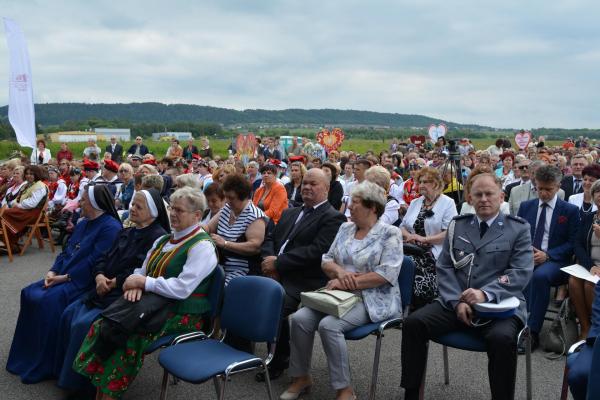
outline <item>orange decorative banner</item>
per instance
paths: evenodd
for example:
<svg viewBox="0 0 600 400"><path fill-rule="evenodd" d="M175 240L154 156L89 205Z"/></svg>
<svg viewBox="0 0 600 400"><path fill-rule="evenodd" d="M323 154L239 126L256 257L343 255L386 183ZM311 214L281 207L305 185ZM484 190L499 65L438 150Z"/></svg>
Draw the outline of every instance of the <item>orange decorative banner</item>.
<svg viewBox="0 0 600 400"><path fill-rule="evenodd" d="M333 128L330 132L328 129L324 128L318 132L316 136L318 143L322 145L326 150L328 152L338 149L342 144L345 138L345 135L342 129L338 128Z"/></svg>
<svg viewBox="0 0 600 400"><path fill-rule="evenodd" d="M250 159L254 157L256 149L256 143L255 134L250 133L246 135L241 134L237 136L236 141L236 153L245 165Z"/></svg>

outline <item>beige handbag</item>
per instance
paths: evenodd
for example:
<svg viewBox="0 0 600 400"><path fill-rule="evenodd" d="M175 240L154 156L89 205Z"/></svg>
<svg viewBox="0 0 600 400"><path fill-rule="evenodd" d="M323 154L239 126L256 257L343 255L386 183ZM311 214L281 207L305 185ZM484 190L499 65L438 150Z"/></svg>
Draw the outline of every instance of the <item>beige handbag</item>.
<svg viewBox="0 0 600 400"><path fill-rule="evenodd" d="M359 296L350 292L339 290L328 290L323 288L315 291L305 292L301 292L301 299L302 305L321 312L340 318L353 308L355 304L362 300Z"/></svg>

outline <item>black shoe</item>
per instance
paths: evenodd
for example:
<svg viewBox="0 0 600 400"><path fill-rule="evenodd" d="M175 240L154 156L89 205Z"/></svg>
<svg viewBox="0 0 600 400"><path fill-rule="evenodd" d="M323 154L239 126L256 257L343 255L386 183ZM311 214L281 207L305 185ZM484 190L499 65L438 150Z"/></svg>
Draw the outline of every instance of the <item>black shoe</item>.
<svg viewBox="0 0 600 400"><path fill-rule="evenodd" d="M531 339L530 337L531 343L531 352L533 353L539 346L539 334L537 333L531 332ZM526 342L522 341L518 345L518 355L522 355L526 353L526 348L525 343Z"/></svg>
<svg viewBox="0 0 600 400"><path fill-rule="evenodd" d="M405 389L405 395L404 399L407 400L419 400L419 388L414 388L412 389Z"/></svg>
<svg viewBox="0 0 600 400"><path fill-rule="evenodd" d="M284 372L284 368L280 368L268 367L269 375L270 380L272 381L277 379L282 376ZM255 376L255 380L258 382L264 382L265 380L265 373L263 372L258 372Z"/></svg>

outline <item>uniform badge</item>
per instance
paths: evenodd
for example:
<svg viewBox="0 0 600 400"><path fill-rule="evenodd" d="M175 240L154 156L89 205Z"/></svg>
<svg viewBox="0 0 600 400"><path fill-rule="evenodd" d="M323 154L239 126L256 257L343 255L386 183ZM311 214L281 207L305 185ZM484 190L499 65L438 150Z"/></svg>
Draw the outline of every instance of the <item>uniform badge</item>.
<svg viewBox="0 0 600 400"><path fill-rule="evenodd" d="M501 275L503 276L499 276L498 279L499 283L503 285L508 285L510 284L510 280L508 275Z"/></svg>

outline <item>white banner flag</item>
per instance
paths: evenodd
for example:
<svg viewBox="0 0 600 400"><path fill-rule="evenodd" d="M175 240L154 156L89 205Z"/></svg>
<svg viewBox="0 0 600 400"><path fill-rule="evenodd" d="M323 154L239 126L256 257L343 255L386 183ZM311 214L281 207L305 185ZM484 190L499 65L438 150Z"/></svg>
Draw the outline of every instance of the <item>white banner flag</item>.
<svg viewBox="0 0 600 400"><path fill-rule="evenodd" d="M8 114L9 120L16 134L17 140L20 145L25 147L36 148L35 114L34 110L31 69L28 51L25 39L23 33L17 24L12 19L4 18L4 24L10 56L9 97L9 110Z"/></svg>

